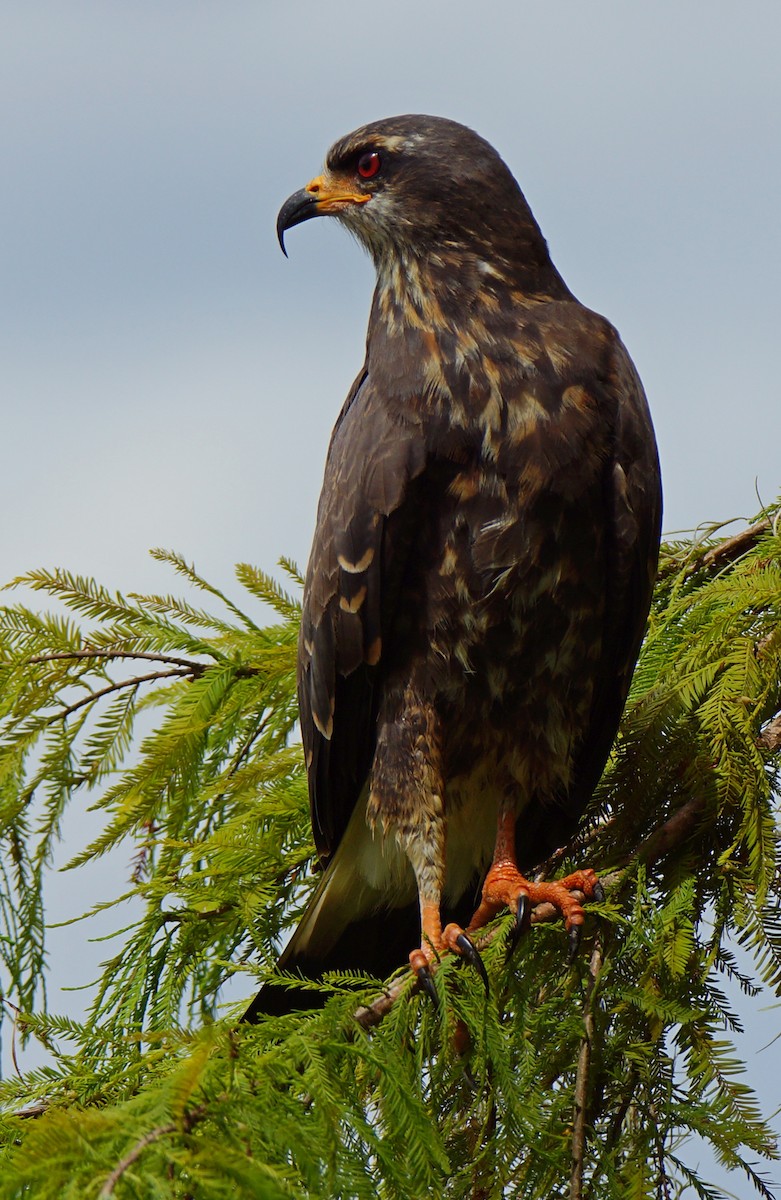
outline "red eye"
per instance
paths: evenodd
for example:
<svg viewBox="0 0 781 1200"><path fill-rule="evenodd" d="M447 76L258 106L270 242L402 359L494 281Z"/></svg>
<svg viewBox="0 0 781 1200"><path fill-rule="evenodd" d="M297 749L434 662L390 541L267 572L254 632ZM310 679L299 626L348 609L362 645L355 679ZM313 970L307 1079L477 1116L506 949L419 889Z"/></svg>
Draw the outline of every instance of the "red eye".
<svg viewBox="0 0 781 1200"><path fill-rule="evenodd" d="M379 172L381 164L381 159L379 153L375 151L370 151L361 155L357 163L357 171L360 176L365 179L369 179L375 176Z"/></svg>

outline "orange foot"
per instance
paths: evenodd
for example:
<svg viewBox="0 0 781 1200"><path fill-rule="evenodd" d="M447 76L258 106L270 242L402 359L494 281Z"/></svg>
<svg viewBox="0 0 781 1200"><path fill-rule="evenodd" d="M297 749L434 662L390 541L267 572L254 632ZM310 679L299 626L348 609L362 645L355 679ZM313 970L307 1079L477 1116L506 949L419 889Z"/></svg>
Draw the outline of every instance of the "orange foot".
<svg viewBox="0 0 781 1200"><path fill-rule="evenodd" d="M449 924L441 931L438 905L435 912L426 910L430 907L425 905L422 912L422 946L412 951L409 956L410 965L418 980L419 985L437 1007L438 1001L437 994L434 986L431 967L433 962L442 953L450 952L456 954L477 970L483 982L487 994L489 990L489 982L487 972L481 956L468 934L458 925L454 923Z"/></svg>
<svg viewBox="0 0 781 1200"><path fill-rule="evenodd" d="M569 953L571 959L577 950L585 914L581 902L573 893L578 891L587 899L604 900L604 892L594 871L590 869L576 871L562 879L546 882L536 882L526 879L512 862L498 861L491 866L483 886L481 902L467 929L467 933L472 933L486 925L503 907L508 907L516 916L515 928L510 948L511 953L520 936L530 926L532 909L543 903L550 903L561 914L569 934Z"/></svg>

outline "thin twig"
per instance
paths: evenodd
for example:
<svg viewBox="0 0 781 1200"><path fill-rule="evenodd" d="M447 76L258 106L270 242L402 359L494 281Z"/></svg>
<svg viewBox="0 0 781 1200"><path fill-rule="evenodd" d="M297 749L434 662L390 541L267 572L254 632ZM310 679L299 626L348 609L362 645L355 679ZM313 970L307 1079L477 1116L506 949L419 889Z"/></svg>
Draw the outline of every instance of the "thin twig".
<svg viewBox="0 0 781 1200"><path fill-rule="evenodd" d="M194 918L198 920L212 920L233 911L236 906L232 903L225 903L210 910L202 912L189 908L185 908L179 912L173 911L160 911L159 920L164 924L182 923L186 920Z"/></svg>
<svg viewBox="0 0 781 1200"><path fill-rule="evenodd" d="M232 778L237 774L243 761L249 754L256 741L265 732L271 717L270 711L261 720L258 726L246 739L235 755L227 772L227 778ZM209 830L215 817L216 806L220 805L225 798L226 792L222 791L215 798L215 807L207 821L206 829Z"/></svg>
<svg viewBox="0 0 781 1200"><path fill-rule="evenodd" d="M549 880L564 861L571 859L575 856L581 858L590 845L605 833L615 822L615 815L611 814L576 832L567 844L558 848L535 870L534 877L535 882L543 882Z"/></svg>
<svg viewBox="0 0 781 1200"><path fill-rule="evenodd" d="M408 983L409 976L405 974L398 978L388 987L384 993L369 1005L360 1007L354 1014L354 1019L364 1030L368 1030L378 1025L388 1013Z"/></svg>
<svg viewBox="0 0 781 1200"><path fill-rule="evenodd" d="M22 1079L22 1072L19 1065L17 1055L17 1038L19 1017L21 1016L21 1009L6 997L2 996L2 1001L12 1012L11 1049L11 1056L14 1069L18 1078Z"/></svg>
<svg viewBox="0 0 781 1200"><path fill-rule="evenodd" d="M734 561L754 546L761 535L771 528L771 518L764 518L732 537L725 540L710 548L702 557L696 565L696 569L703 568L709 569L722 563Z"/></svg>
<svg viewBox="0 0 781 1200"><path fill-rule="evenodd" d="M754 546L762 534L773 528L776 517L762 519L733 536L722 540L711 546L701 554L697 554L703 543L698 539L691 546L686 556L689 560L686 573L690 576L702 569L720 568L724 564L735 561ZM683 556L680 552L663 560L659 572L659 579L665 578L680 571Z"/></svg>
<svg viewBox="0 0 781 1200"><path fill-rule="evenodd" d="M116 1185L127 1170L140 1156L147 1147L165 1136L177 1131L179 1127L176 1122L170 1122L164 1125L160 1125L142 1136L135 1144L124 1158L119 1162L105 1182L97 1200L106 1200L114 1194L114 1190ZM203 1118L206 1112L206 1105L201 1105L185 1113L181 1124L184 1132L188 1132L196 1122Z"/></svg>
<svg viewBox="0 0 781 1200"><path fill-rule="evenodd" d="M105 687L92 692L86 697L60 710L49 719L49 724L66 719L80 709L111 693L131 687L137 687L143 683L173 677L183 678L191 674L189 668L175 668L169 671L161 672L153 672L126 680L115 682Z"/></svg>
<svg viewBox="0 0 781 1200"><path fill-rule="evenodd" d="M228 772L228 777L235 775L238 771L243 761L248 755L256 741L265 731L268 725L270 719L271 713L269 712L247 738L235 755Z"/></svg>
<svg viewBox="0 0 781 1200"><path fill-rule="evenodd" d="M675 812L644 841L631 856L631 860L636 860L648 865L653 865L671 849L691 833L705 810L705 800L700 796L694 796Z"/></svg>
<svg viewBox="0 0 781 1200"><path fill-rule="evenodd" d="M98 648L69 651L54 651L32 657L29 661L32 665L59 660L106 659L137 659L149 661L155 661L187 668L194 673L201 673L205 668L205 664L175 656L160 653L137 651L104 650Z"/></svg>
<svg viewBox="0 0 781 1200"><path fill-rule="evenodd" d="M633 1066L626 1079L626 1084L621 1102L613 1117L610 1127L603 1141L603 1153L612 1151L617 1143L623 1128L624 1122L634 1098L640 1079L638 1070Z"/></svg>
<svg viewBox="0 0 781 1200"><path fill-rule="evenodd" d="M115 1187L125 1172L140 1156L145 1148L167 1135L176 1131L177 1127L176 1123L172 1122L157 1127L141 1137L129 1152L117 1165L107 1179L99 1195L98 1200L105 1200L113 1195Z"/></svg>
<svg viewBox="0 0 781 1200"><path fill-rule="evenodd" d="M570 1187L570 1200L582 1200L586 1134L586 1117L588 1104L589 1080L592 1050L595 1039L595 1027L593 1001L594 988L602 965L602 942L598 931L594 940L584 998L584 1031L581 1041L576 1075L572 1143L572 1169Z"/></svg>
<svg viewBox="0 0 781 1200"><path fill-rule="evenodd" d="M17 1052L18 1013L19 1009L16 1009L12 1020L11 1049L11 1054L13 1066L18 1079L22 1079L22 1072L18 1061Z"/></svg>

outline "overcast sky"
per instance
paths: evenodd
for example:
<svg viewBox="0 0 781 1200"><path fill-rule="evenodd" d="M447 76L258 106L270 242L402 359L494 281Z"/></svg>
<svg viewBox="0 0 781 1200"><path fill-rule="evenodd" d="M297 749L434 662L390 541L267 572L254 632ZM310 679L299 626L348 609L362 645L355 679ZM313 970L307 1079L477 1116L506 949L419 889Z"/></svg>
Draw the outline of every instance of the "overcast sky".
<svg viewBox="0 0 781 1200"><path fill-rule="evenodd" d="M3 450L0 574L5 578L30 566L65 564L127 589L168 584L146 550L160 544L181 550L219 583L241 558L271 569L280 555L307 557L328 432L360 362L372 281L371 266L342 230L325 220L291 232L287 262L275 242L274 221L280 202L317 172L329 143L360 123L399 112L430 111L469 123L495 144L518 176L569 287L617 325L645 380L661 445L668 530L750 513L779 492L778 304L781 89L781 5L769 3L574 3L318 3L31 0L5 1L0 26L2 297L1 335Z"/></svg>
<svg viewBox="0 0 781 1200"><path fill-rule="evenodd" d="M271 571L282 553L306 562L328 434L361 358L373 273L355 244L331 221L291 231L286 262L275 241L274 218L283 199L317 173L329 143L358 124L399 112L430 112L468 123L493 142L519 179L569 287L617 325L641 372L654 414L663 464L667 531L750 514L781 491L778 388L781 155L781 6L777 0L648 0L411 2L219 0L4 0L0 22L0 257L0 365L2 420L0 575L4 580L30 567L64 565L126 590L177 590L174 580L146 554L156 544L180 550L219 586L231 586L233 563L246 558Z"/></svg>

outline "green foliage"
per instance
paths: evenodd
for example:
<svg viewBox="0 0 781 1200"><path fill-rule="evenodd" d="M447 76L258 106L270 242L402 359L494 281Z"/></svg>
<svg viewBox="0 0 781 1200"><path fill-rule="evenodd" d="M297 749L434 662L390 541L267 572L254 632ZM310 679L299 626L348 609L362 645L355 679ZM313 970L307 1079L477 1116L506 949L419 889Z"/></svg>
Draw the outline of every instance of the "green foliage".
<svg viewBox="0 0 781 1200"><path fill-rule="evenodd" d="M221 615L166 595L122 597L65 572L34 572L17 582L57 599L67 616L42 615L21 604L0 609L0 939L5 993L22 1012L17 1029L51 1048L50 1064L0 1084L0 1199L15 1197L253 1197L490 1198L626 1200L724 1196L691 1167L687 1135L698 1133L756 1194L772 1196L757 1162L777 1157L776 1141L745 1082L728 1035L740 1025L723 992L725 977L749 991L781 992L781 904L776 807L781 736L781 537L766 516L759 527L732 541L681 542L665 547L653 614L619 738L580 836L546 866L549 872L587 861L601 872L608 899L590 909L582 951L569 967L561 926L539 924L506 962L507 919L496 922L482 951L492 982L488 1000L475 973L449 960L436 973L439 1009L405 985L381 1023L366 1033L353 1014L381 992L380 982L342 975L314 987L330 996L323 1009L243 1026L219 1011L227 982L249 998L272 969L278 947L314 882L305 777L294 732L297 601L260 572L243 564L237 574L252 607L271 606L277 623L265 627L204 581L178 556L155 552ZM67 807L82 792L103 815L101 834L68 864L73 873L118 846L126 854L133 919L101 973L87 1018L79 1023L46 1012L43 884ZM93 913L119 902L97 898Z"/></svg>

